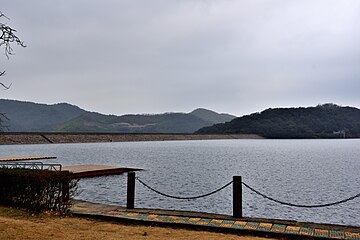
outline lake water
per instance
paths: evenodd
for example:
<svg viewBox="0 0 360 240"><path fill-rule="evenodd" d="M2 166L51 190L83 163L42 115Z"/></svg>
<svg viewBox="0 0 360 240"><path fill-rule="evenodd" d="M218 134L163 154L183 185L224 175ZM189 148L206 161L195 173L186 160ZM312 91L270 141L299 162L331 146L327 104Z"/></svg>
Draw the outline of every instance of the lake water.
<svg viewBox="0 0 360 240"><path fill-rule="evenodd" d="M137 172L137 176L154 188L165 193L178 196L195 196L210 192L228 183L234 175L243 176L243 181L258 190L276 199L297 204L319 204L337 201L356 195L360 192L360 139L316 140L261 140L217 140L195 141L141 142L67 144L33 145L0 145L0 157L35 155L57 156L56 160L46 160L45 163L60 163L64 165L91 164L99 164L142 168L146 171ZM283 206L265 199L243 188L243 211L245 216L252 217L270 218L360 226L360 197L344 204L322 208L300 208ZM206 198L195 200L176 200L163 197L150 191L137 182L135 207L155 208L197 211L226 214L232 215L232 190L231 186L216 194ZM80 194L75 198L98 202L126 206L126 175L82 179L79 184Z"/></svg>

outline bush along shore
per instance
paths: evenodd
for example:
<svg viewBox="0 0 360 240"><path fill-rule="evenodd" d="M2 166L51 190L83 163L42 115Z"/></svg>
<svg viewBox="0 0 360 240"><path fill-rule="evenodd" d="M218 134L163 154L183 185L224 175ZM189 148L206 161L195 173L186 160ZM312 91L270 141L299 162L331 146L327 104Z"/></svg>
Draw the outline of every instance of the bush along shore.
<svg viewBox="0 0 360 240"><path fill-rule="evenodd" d="M225 139L252 139L261 138L260 136L253 134L134 134L112 133L4 133L0 133L0 144L4 145L13 144L39 144L62 143L79 143L102 142L119 142L142 141L151 141L194 140L202 140Z"/></svg>
<svg viewBox="0 0 360 240"><path fill-rule="evenodd" d="M0 204L7 206L24 208L34 212L54 211L61 213L66 213L71 205L71 197L76 193L77 180L73 179L68 171L53 171L43 170L21 169L16 169L0 168L0 180L1 184L0 189Z"/></svg>

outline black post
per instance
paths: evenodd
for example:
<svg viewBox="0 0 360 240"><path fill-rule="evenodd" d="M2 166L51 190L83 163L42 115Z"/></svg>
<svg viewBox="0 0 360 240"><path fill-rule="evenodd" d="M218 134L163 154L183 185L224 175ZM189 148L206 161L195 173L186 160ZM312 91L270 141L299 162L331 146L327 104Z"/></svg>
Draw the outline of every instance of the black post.
<svg viewBox="0 0 360 240"><path fill-rule="evenodd" d="M67 172L64 172L64 176L66 173L66 177L63 177L61 184L62 206L64 207L69 205L70 195L70 186L72 179L72 173L69 172L69 171L65 171Z"/></svg>
<svg viewBox="0 0 360 240"><path fill-rule="evenodd" d="M70 182L65 180L62 184L62 202L63 206L68 206L70 198L70 193L69 188Z"/></svg>
<svg viewBox="0 0 360 240"><path fill-rule="evenodd" d="M233 217L237 218L241 218L242 216L242 180L241 176L233 176Z"/></svg>
<svg viewBox="0 0 360 240"><path fill-rule="evenodd" d="M127 209L134 209L135 195L135 172L128 172L128 176L127 191Z"/></svg>

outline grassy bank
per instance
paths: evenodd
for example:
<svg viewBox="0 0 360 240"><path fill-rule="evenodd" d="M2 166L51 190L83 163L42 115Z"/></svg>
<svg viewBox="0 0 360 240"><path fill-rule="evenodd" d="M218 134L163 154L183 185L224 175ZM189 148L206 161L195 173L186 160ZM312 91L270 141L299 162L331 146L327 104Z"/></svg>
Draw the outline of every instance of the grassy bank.
<svg viewBox="0 0 360 240"><path fill-rule="evenodd" d="M265 238L250 237L246 237L227 234L177 229L145 226L130 225L94 220L85 219L73 217L64 217L45 214L36 215L17 209L0 206L0 239L7 240L21 240L26 239L31 240L46 239L57 240L71 239L96 240L100 239L104 240L127 239L145 239L149 240L162 239L196 239L203 240L207 239L226 240L248 240L252 239L256 240L260 240Z"/></svg>

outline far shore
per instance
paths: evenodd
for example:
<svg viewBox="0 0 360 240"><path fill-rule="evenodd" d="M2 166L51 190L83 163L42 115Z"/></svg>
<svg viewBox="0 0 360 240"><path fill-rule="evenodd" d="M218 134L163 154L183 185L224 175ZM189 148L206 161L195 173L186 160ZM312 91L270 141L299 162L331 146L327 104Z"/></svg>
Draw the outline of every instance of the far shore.
<svg viewBox="0 0 360 240"><path fill-rule="evenodd" d="M106 142L126 142L149 141L170 141L193 140L209 140L232 139L260 139L263 137L253 134L208 134L204 135L200 134L149 134L127 133L4 133L0 133L0 145L23 144L41 144L64 143L83 143Z"/></svg>

